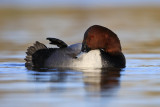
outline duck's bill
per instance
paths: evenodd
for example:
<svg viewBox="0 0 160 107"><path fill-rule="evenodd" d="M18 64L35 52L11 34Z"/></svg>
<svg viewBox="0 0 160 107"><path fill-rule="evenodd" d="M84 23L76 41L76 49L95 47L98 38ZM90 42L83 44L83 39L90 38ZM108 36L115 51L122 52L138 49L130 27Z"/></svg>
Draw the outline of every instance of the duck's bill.
<svg viewBox="0 0 160 107"><path fill-rule="evenodd" d="M82 51L74 58L79 58L86 52L82 52Z"/></svg>
<svg viewBox="0 0 160 107"><path fill-rule="evenodd" d="M82 47L81 51L84 52L88 52L92 49L91 48L90 49L86 43L84 43L83 45L82 43Z"/></svg>

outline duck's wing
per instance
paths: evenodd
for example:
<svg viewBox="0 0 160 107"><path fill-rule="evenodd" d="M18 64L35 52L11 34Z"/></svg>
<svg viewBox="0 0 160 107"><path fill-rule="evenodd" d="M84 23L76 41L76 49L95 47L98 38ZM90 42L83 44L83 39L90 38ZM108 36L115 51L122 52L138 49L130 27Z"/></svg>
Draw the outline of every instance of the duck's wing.
<svg viewBox="0 0 160 107"><path fill-rule="evenodd" d="M60 48L64 48L69 46L63 41L56 38L52 38L48 37L50 38L45 38L50 41L50 44L56 45Z"/></svg>

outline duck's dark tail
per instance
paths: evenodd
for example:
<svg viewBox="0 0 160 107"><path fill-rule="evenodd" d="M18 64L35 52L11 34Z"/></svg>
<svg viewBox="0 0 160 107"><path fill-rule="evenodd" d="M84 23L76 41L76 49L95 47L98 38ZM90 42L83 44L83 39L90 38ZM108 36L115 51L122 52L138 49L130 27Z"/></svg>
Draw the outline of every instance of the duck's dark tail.
<svg viewBox="0 0 160 107"><path fill-rule="evenodd" d="M34 67L40 67L42 62L45 62L43 61L42 61L42 57L47 56L45 54L47 50L49 50L45 45L37 41L36 41L34 45L29 47L28 48L26 54L27 54L25 59L24 60L26 61L25 66L26 67L29 69L32 69Z"/></svg>
<svg viewBox="0 0 160 107"><path fill-rule="evenodd" d="M24 60L26 61L25 66L26 67L29 69L38 68L44 68L45 66L45 62L49 57L57 48L48 48L43 44L37 41L36 41L34 45L29 47L28 48L26 54L27 54L25 59ZM63 41L56 38L48 38L46 39L50 41L50 44L56 45L60 48L66 48L68 45L64 42Z"/></svg>

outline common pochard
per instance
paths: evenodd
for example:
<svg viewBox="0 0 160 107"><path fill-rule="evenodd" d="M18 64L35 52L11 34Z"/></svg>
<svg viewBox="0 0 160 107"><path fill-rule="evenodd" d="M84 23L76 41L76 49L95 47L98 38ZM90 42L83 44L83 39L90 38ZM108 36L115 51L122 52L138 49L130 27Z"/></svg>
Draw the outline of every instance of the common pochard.
<svg viewBox="0 0 160 107"><path fill-rule="evenodd" d="M54 38L48 38L46 39L50 41L50 44L56 45L60 48L48 48L43 44L37 41L36 42L33 46L31 46L28 48L26 53L27 55L25 59L26 61L25 66L28 68L49 68L62 67L83 68L106 68L111 67L124 68L126 63L125 57L122 52L121 50L121 46L120 41L116 34L107 28L99 25L93 25L87 29L84 35L83 43L79 43L68 46L66 43L61 40Z"/></svg>

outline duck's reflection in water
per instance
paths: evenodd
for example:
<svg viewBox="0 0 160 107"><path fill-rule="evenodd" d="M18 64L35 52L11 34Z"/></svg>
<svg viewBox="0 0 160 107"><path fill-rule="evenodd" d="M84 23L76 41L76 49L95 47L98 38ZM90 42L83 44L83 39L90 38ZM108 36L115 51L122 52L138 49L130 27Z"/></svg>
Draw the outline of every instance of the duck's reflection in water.
<svg viewBox="0 0 160 107"><path fill-rule="evenodd" d="M45 70L41 70L28 73L31 74L29 79L31 82L31 80L35 82L40 82L45 83L43 82L51 83L49 88L50 92L69 91L69 92L82 91L83 94L85 90L85 95L94 96L102 96L100 97L114 95L117 89L119 89L120 83L120 72L124 69L112 68L108 68L106 69L83 69L79 70L67 69L59 69Z"/></svg>
<svg viewBox="0 0 160 107"><path fill-rule="evenodd" d="M110 68L106 69L99 69L99 72L90 72L84 73L85 79L84 77L84 82L86 86L85 87L86 91L88 91L88 95L92 95L97 96L101 95L102 96L107 96L114 95L117 89L119 89L120 84L119 80L120 82L120 73L122 70L123 69L113 68Z"/></svg>

